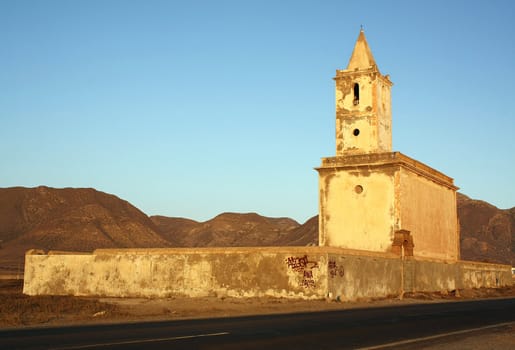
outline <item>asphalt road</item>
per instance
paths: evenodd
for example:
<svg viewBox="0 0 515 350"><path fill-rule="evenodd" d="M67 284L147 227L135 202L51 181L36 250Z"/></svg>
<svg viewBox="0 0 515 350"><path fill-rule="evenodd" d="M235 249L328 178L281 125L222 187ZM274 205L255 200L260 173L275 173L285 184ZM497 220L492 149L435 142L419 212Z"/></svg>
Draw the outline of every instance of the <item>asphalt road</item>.
<svg viewBox="0 0 515 350"><path fill-rule="evenodd" d="M0 349L51 349L55 350L74 349L269 349L334 349L383 348L387 344L391 348L415 349L432 342L459 337L472 328L476 331L515 321L515 298L473 301L345 310L339 311L243 317L122 324L7 330L0 331Z"/></svg>

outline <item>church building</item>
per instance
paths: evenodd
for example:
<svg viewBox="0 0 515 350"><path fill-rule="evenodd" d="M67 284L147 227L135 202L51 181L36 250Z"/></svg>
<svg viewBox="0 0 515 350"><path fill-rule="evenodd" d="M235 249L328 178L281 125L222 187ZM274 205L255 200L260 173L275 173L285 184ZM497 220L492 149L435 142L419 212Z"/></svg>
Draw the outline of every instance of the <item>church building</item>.
<svg viewBox="0 0 515 350"><path fill-rule="evenodd" d="M346 69L336 71L335 83L336 87L336 157L322 158L322 163L318 169L319 177L319 245L377 252L391 252L402 255L451 261L459 260L459 228L457 216L456 195L457 188L453 183L453 179L434 169L401 153L392 151L391 83L389 76L381 73L375 61L362 29Z"/></svg>
<svg viewBox="0 0 515 350"><path fill-rule="evenodd" d="M350 301L367 298L401 297L410 292L454 291L465 288L496 287L512 285L511 266L459 260L459 231L455 186L452 178L420 162L392 149L391 83L389 76L380 73L362 29L347 67L336 72L336 153L334 157L323 158L319 168L319 246L166 248L116 249L98 249L92 252L47 252L35 249L28 251L25 258L24 293L30 295L70 295L124 297L204 297L208 296L245 298L264 297Z"/></svg>

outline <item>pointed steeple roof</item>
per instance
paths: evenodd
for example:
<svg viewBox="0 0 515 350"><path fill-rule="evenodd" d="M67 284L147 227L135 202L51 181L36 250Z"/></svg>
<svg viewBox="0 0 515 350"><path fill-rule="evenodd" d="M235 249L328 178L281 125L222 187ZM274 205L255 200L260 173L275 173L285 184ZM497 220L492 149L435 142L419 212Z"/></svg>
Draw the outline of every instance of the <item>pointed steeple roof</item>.
<svg viewBox="0 0 515 350"><path fill-rule="evenodd" d="M363 28L361 29L352 54L347 67L347 70L354 70L358 69L360 70L369 68L376 65L374 58L366 40Z"/></svg>

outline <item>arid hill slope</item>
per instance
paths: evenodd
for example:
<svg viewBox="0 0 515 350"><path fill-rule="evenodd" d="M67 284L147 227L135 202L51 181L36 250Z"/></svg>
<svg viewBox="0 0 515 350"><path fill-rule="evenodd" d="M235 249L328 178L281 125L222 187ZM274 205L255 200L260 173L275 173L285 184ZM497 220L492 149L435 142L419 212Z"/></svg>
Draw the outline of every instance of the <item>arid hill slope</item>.
<svg viewBox="0 0 515 350"><path fill-rule="evenodd" d="M25 251L34 248L49 250L90 251L98 248L159 247L242 246L301 246L318 244L318 216L314 216L301 225L292 219L264 217L255 213L240 214L234 213L223 213L204 223L188 219L159 216L149 217L126 201L115 196L91 189L55 189L41 186L36 188L0 188L0 274L22 269ZM485 202L471 199L459 193L458 198L458 211L461 229L461 259L504 263L508 264L515 263L515 209L501 210Z"/></svg>
<svg viewBox="0 0 515 350"><path fill-rule="evenodd" d="M461 258L464 260L470 260L510 264L515 265L515 208L502 210L486 202L479 200L474 200L462 194L458 194L458 214L460 222L461 244Z"/></svg>
<svg viewBox="0 0 515 350"><path fill-rule="evenodd" d="M223 213L210 220L200 223L192 220L180 218L172 218L160 216L155 216L151 217L152 221L156 224L162 235L168 239L172 239L177 242L179 246L184 247L219 246L270 246L277 245L277 242L287 237L291 237L293 231L300 226L295 220L287 218L274 218L266 217L253 213Z"/></svg>
<svg viewBox="0 0 515 350"><path fill-rule="evenodd" d="M115 196L91 189L75 189L69 188L57 189L40 186L36 188L0 188L0 238L2 245L0 252L1 269L17 269L23 259L25 251L32 248L79 251L91 251L97 248L173 246L171 242L160 235L157 228L147 216L129 203Z"/></svg>

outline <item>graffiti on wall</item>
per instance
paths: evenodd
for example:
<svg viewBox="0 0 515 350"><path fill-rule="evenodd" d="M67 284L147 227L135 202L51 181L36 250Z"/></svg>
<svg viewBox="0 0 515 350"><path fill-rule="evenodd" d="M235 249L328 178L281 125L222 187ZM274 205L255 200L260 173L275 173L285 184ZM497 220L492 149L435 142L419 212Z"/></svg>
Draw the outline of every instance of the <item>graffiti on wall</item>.
<svg viewBox="0 0 515 350"><path fill-rule="evenodd" d="M314 261L310 261L307 255L300 257L289 257L285 260L288 267L299 274L302 278L301 285L306 288L312 288L316 286L315 280L313 274L313 269L318 269L318 262Z"/></svg>
<svg viewBox="0 0 515 350"><path fill-rule="evenodd" d="M345 271L343 266L342 265L338 265L335 260L329 260L328 263L328 268L329 276L332 278L339 276L340 277L344 277L345 275Z"/></svg>

